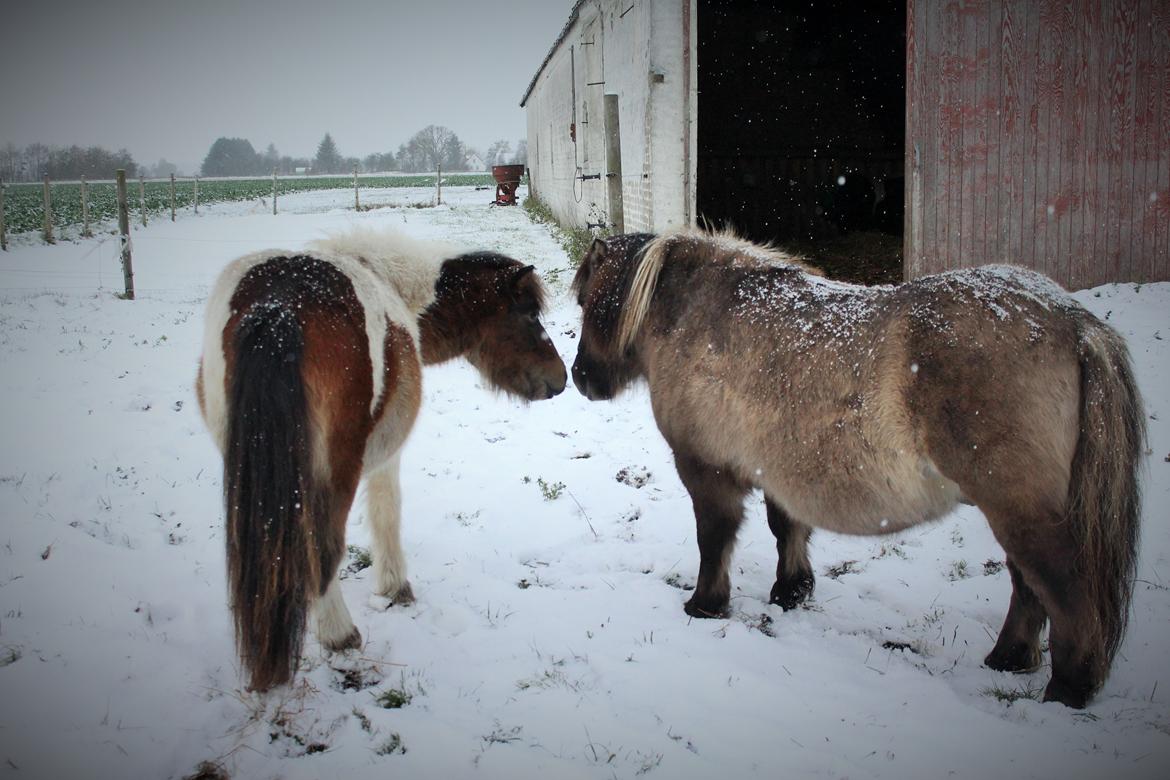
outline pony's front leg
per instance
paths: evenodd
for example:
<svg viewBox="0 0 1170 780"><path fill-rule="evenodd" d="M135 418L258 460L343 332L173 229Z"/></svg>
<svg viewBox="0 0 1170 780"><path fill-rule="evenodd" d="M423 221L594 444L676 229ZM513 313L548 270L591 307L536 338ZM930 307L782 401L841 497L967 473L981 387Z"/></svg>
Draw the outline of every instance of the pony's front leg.
<svg viewBox="0 0 1170 780"><path fill-rule="evenodd" d="M778 555L776 579L770 594L770 603L779 605L785 610L791 610L807 600L814 590L815 580L808 554L808 544L812 529L808 526L794 520L782 509L766 496L765 501L768 524L776 539Z"/></svg>
<svg viewBox="0 0 1170 780"><path fill-rule="evenodd" d="M371 527L373 562L376 574L375 593L388 599L394 604L408 604L415 601L411 586L406 576L406 564L401 545L400 535L401 513L401 495L399 479L400 454L396 453L388 462L369 475L367 484L368 506Z"/></svg>
<svg viewBox="0 0 1170 780"><path fill-rule="evenodd" d="M681 479L691 496L696 519L697 537L700 554L700 566L695 592L683 608L691 617L709 618L726 616L729 612L730 594L729 564L737 533L743 517L743 501L750 487L725 469L717 468L695 457L675 452L676 467Z"/></svg>
<svg viewBox="0 0 1170 780"><path fill-rule="evenodd" d="M361 634L354 624L342 596L338 579L335 573L327 589L316 601L314 605L315 629L318 640L325 649L331 652L357 648L361 645Z"/></svg>

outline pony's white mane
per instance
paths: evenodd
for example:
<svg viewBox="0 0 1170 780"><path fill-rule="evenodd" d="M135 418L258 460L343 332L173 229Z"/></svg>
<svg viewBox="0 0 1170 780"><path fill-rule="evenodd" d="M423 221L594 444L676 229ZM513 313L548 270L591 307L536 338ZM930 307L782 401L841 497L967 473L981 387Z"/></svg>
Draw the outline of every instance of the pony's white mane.
<svg viewBox="0 0 1170 780"><path fill-rule="evenodd" d="M795 258L770 246L757 244L741 237L729 228L714 230L683 228L651 240L641 252L619 320L616 340L618 351L623 352L633 343L647 316L659 276L667 255L675 245L685 243L696 247L703 243L711 246L716 257L735 256L754 259L762 263L796 265L806 271L810 270Z"/></svg>
<svg viewBox="0 0 1170 780"><path fill-rule="evenodd" d="M310 249L323 255L344 256L367 261L373 271L396 290L410 311L416 316L434 301L436 280L439 274L442 261L464 253L466 249L447 242L414 238L392 230L377 230L367 227L356 227L341 233L335 233L309 243Z"/></svg>

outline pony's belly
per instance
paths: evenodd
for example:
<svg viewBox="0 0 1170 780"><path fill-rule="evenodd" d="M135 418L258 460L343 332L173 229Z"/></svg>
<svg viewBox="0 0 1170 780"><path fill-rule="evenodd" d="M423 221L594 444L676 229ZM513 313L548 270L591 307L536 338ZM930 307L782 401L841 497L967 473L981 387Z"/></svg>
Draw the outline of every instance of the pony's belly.
<svg viewBox="0 0 1170 780"><path fill-rule="evenodd" d="M921 459L920 463L903 462L896 468L879 469L872 463L868 475L863 467L849 470L826 468L818 478L792 481L787 474L760 486L793 517L808 525L839 533L853 535L876 535L893 533L939 518L955 508L962 494L958 485L940 474L927 459Z"/></svg>

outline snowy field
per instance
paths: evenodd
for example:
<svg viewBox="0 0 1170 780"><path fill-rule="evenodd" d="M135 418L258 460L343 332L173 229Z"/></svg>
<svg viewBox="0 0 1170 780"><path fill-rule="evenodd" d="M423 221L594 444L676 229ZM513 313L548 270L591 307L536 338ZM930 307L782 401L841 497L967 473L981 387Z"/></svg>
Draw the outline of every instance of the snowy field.
<svg viewBox="0 0 1170 780"><path fill-rule="evenodd" d="M369 571L347 572L343 592L366 642L360 652L327 658L311 637L296 685L261 697L242 690L226 603L219 457L201 423L193 393L205 298L217 270L239 254L270 247L291 248L356 222L498 250L536 265L554 294L546 325L567 364L575 356L579 314L568 291L572 265L547 226L532 224L522 209L488 207L492 192L445 188L443 207L421 208L431 190L363 192L363 201L398 205L355 215L346 191L284 196L279 217L264 202L213 206L133 232L137 301L123 301L115 237L44 247L24 238L0 262L0 778L182 778L209 761L234 778L976 778L1165 778L1170 764L1170 284L1110 285L1075 295L1128 337L1150 419L1142 545L1129 635L1103 690L1085 712L1036 702L1050 670L1019 677L982 667L1007 609L1011 582L980 513L968 507L931 526L880 539L814 534L815 599L790 614L767 604L776 558L760 500L753 499L733 562L733 618L690 621L681 608L699 566L692 512L641 388L609 403L589 403L574 390L528 406L487 392L466 363L427 370L423 410L403 458L404 541L417 603L384 611L372 604ZM350 545L369 547L362 501L347 528Z"/></svg>

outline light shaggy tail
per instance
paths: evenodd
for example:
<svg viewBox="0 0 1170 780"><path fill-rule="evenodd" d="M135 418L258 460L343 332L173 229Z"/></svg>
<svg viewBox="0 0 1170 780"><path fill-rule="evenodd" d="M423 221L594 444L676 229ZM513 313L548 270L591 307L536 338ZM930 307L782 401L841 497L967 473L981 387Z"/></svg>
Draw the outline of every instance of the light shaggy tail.
<svg viewBox="0 0 1170 780"><path fill-rule="evenodd" d="M1145 439L1145 422L1142 404L1124 341L1118 333L1097 320L1082 323L1079 348L1081 372L1080 433L1072 465L1067 517L1082 546L1080 563L1096 618L1090 643L1097 649L1093 679L1103 680L1125 635L1131 599L1139 533L1140 507L1139 463Z"/></svg>

